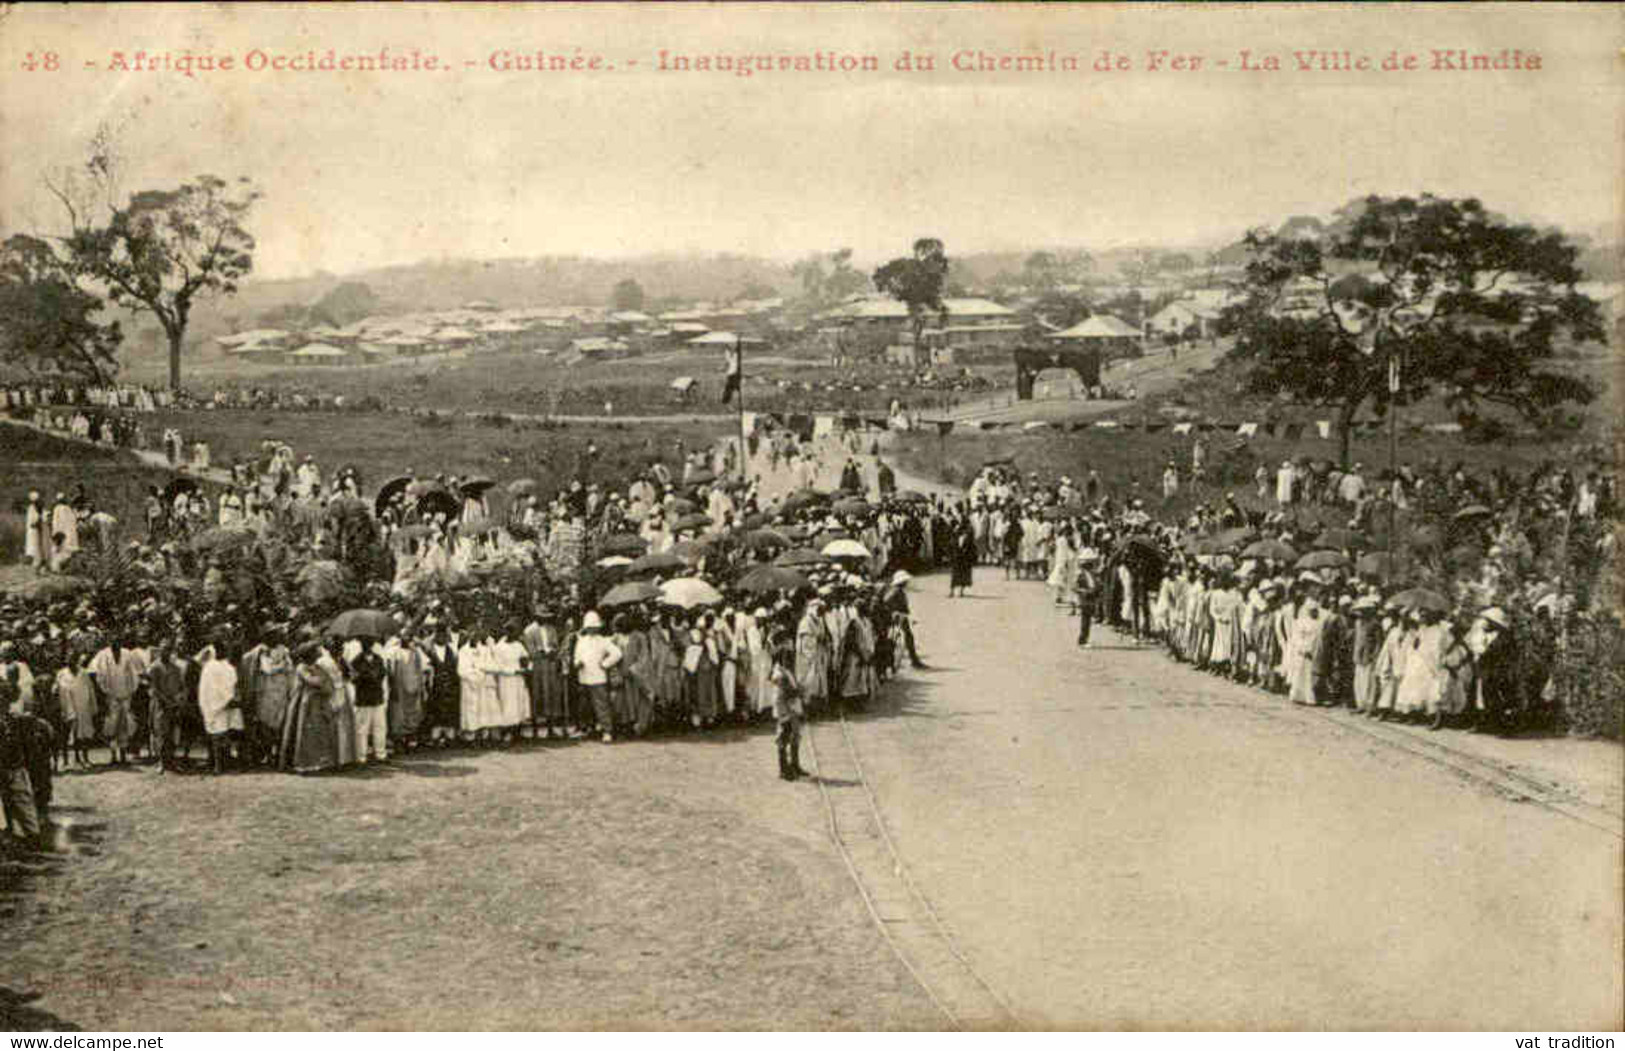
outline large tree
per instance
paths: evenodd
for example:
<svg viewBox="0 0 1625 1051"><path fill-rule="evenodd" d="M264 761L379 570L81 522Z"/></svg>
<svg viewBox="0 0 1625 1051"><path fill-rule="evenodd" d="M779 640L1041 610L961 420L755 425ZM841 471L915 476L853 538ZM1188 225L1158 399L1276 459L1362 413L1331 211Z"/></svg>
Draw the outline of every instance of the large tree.
<svg viewBox="0 0 1625 1051"><path fill-rule="evenodd" d="M1349 422L1368 401L1378 414L1437 392L1464 418L1474 417L1484 404L1505 405L1537 419L1566 402L1589 402L1596 393L1581 379L1553 368L1559 341L1590 342L1604 339L1598 307L1574 288L1583 276L1576 264L1580 249L1561 233L1510 222L1473 199L1448 199L1425 194L1418 197L1367 197L1349 202L1320 230L1300 220L1291 225L1315 236L1297 237L1257 230L1249 234L1244 299L1226 310L1223 324L1237 339L1228 356L1245 367L1249 389L1336 407L1344 464L1348 463ZM1400 388L1390 395L1391 373Z"/></svg>
<svg viewBox="0 0 1625 1051"><path fill-rule="evenodd" d="M22 372L33 374L65 374L93 383L103 383L117 372L117 353L123 337L118 321L100 321L103 300L79 287L49 242L27 235L15 235L0 246L0 361Z"/></svg>
<svg viewBox="0 0 1625 1051"><path fill-rule="evenodd" d="M379 308L379 299L370 287L362 282L349 281L339 284L322 296L311 308L313 316L323 318L328 323L337 326L345 326L361 320L377 312Z"/></svg>
<svg viewBox="0 0 1625 1051"><path fill-rule="evenodd" d="M875 271L872 282L877 289L899 300L907 306L911 320L915 346L919 347L924 327L930 312L945 314L942 298L949 267L943 242L935 238L921 238L914 242L911 255L893 259Z"/></svg>
<svg viewBox="0 0 1625 1051"><path fill-rule="evenodd" d="M86 283L104 292L113 304L155 316L168 339L170 387L181 386L181 355L190 314L198 299L235 293L239 281L251 271L254 240L243 224L259 194L245 177L231 183L209 174L173 189L136 192L103 223L77 206L69 195L59 193L73 230L63 241L65 260L83 288Z"/></svg>
<svg viewBox="0 0 1625 1051"><path fill-rule="evenodd" d="M612 302L617 311L638 311L643 307L645 300L645 293L640 284L634 278L625 278L615 285L612 294Z"/></svg>

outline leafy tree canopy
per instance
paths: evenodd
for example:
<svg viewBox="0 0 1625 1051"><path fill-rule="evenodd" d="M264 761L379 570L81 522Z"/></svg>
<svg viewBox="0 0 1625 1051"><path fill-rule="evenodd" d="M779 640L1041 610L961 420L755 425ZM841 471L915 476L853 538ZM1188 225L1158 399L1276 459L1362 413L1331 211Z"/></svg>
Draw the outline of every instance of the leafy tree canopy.
<svg viewBox="0 0 1625 1051"><path fill-rule="evenodd" d="M204 174L174 190L137 191L105 224L83 222L75 215L74 229L66 241L67 262L75 276L98 284L115 305L152 314L162 326L170 343L170 383L177 388L180 383L180 353L191 311L199 297L235 293L239 282L251 271L254 240L244 225L251 207L260 195L245 178L233 183Z"/></svg>
<svg viewBox="0 0 1625 1051"><path fill-rule="evenodd" d="M641 310L645 300L644 290L635 279L627 278L617 283L614 287L612 294L612 300L615 310L632 311Z"/></svg>
<svg viewBox="0 0 1625 1051"><path fill-rule="evenodd" d="M49 243L28 235L15 235L0 246L0 363L24 374L63 374L93 382L103 382L117 372L117 352L123 339L118 321L103 323L96 320L103 306L100 298L78 287Z"/></svg>
<svg viewBox="0 0 1625 1051"><path fill-rule="evenodd" d="M1368 197L1351 201L1314 237L1285 237L1260 230L1249 233L1244 299L1226 310L1223 326L1237 337L1229 357L1245 365L1250 389L1339 407L1343 425L1369 400L1379 414L1388 410L1390 359L1398 363L1398 403L1405 404L1437 391L1463 416L1476 414L1483 403L1507 405L1536 420L1566 402L1589 402L1596 393L1581 379L1553 367L1559 341L1598 342L1605 337L1597 305L1573 288L1584 277L1576 264L1580 249L1562 234L1508 221L1473 199L1448 199L1426 194L1416 197Z"/></svg>

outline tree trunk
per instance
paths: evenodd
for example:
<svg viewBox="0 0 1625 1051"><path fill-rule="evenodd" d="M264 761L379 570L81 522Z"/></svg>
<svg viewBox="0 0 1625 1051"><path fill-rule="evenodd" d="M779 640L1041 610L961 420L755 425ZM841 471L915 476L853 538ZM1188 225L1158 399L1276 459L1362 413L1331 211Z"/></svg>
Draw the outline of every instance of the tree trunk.
<svg viewBox="0 0 1625 1051"><path fill-rule="evenodd" d="M181 385L181 362L182 342L184 335L184 329L172 329L167 331L169 347L169 386L172 391L179 392Z"/></svg>
<svg viewBox="0 0 1625 1051"><path fill-rule="evenodd" d="M1351 422L1359 406L1365 399L1363 394L1355 398L1346 399L1339 413L1337 423L1340 434L1340 465L1342 471L1347 472L1351 464Z"/></svg>

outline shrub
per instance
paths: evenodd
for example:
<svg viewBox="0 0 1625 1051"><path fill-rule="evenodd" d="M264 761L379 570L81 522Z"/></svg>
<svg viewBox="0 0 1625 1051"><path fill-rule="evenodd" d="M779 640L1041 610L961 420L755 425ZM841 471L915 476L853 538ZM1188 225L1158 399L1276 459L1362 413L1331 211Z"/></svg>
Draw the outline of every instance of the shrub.
<svg viewBox="0 0 1625 1051"><path fill-rule="evenodd" d="M1562 683L1559 690L1560 718L1562 728L1574 734L1619 740L1625 725L1625 627L1609 615L1581 617L1571 626L1565 653L1561 659Z"/></svg>
<svg viewBox="0 0 1625 1051"><path fill-rule="evenodd" d="M6 511L0 511L0 565L8 565L21 561L25 550L26 530L26 517L22 514Z"/></svg>

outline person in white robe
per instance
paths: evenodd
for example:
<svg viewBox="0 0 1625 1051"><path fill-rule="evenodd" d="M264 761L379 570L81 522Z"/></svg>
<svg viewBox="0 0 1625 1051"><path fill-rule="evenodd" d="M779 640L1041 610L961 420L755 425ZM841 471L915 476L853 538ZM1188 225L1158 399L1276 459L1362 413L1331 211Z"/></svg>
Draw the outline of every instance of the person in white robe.
<svg viewBox="0 0 1625 1051"><path fill-rule="evenodd" d="M77 511L67 502L66 493L58 493L56 502L51 511L51 530L53 545L52 568L59 569L75 553L80 549L79 532L79 521Z"/></svg>
<svg viewBox="0 0 1625 1051"><path fill-rule="evenodd" d="M523 644L505 633L491 644L489 653L490 671L495 680L496 700L494 718L507 736L516 733L519 727L530 721L530 700L526 680L529 662L528 652Z"/></svg>
<svg viewBox="0 0 1625 1051"><path fill-rule="evenodd" d="M1292 624L1286 647L1286 674L1290 700L1296 704L1312 705L1316 704L1315 673L1315 656L1326 625L1326 617L1315 594L1310 594L1304 599Z"/></svg>
<svg viewBox="0 0 1625 1051"><path fill-rule="evenodd" d="M216 774L222 773L230 750L229 733L242 731L244 727L242 712L237 703L238 672L234 662L224 658L218 647L211 647L201 669L198 687L198 702L206 731L210 737L213 769Z"/></svg>
<svg viewBox="0 0 1625 1051"><path fill-rule="evenodd" d="M489 727L485 698L489 676L489 652L484 642L471 633L461 641L457 654L457 671L461 680L459 726L466 738L483 734Z"/></svg>
<svg viewBox="0 0 1625 1051"><path fill-rule="evenodd" d="M37 570L43 571L52 564L52 533L51 514L45 507L37 491L29 491L26 513L25 560Z"/></svg>

